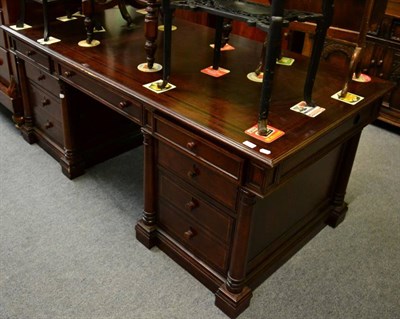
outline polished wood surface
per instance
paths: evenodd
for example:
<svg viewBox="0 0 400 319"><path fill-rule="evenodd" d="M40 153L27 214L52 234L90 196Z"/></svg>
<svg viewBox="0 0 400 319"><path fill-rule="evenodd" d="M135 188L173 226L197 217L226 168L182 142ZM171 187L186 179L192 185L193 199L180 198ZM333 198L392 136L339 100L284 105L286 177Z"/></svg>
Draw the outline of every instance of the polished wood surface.
<svg viewBox="0 0 400 319"><path fill-rule="evenodd" d="M221 66L232 71L223 78L211 78L199 71L212 63L213 50L208 46L214 40L214 30L177 19L173 21L178 30L173 32L173 61L170 81L176 88L158 95L142 86L161 78L161 73L141 73L136 67L146 59L143 49L143 15L132 13L136 28L126 29L117 9L105 10L103 24L108 32L99 34L100 45L92 48L80 48L82 19L65 24L56 22L53 31L63 41L47 46L41 46L35 41L42 35L40 26L18 32L3 25L10 42L11 51L18 63L20 85L25 87L24 107L26 122L22 129L26 137L34 136L45 142L50 140L63 146L57 153L64 171L75 168L85 148L76 141L90 137L107 137L118 128L117 121L128 120L132 125L132 132L140 126L144 137L144 169L144 189L144 214L136 226L136 238L147 247L158 246L216 294L216 305L230 317L235 318L249 306L253 290L328 224L334 228L345 218L347 207L344 198L362 129L377 117L382 98L393 86L375 77L371 83L351 83L351 91L366 98L354 106L330 98L343 86L346 71L323 62L320 66L315 85L314 99L327 110L314 119L293 111L289 108L300 101L308 61L306 57L285 52L296 59L293 67L277 66L270 112L270 124L286 132L284 136L270 144L259 141L245 134L245 130L256 124L261 85L247 80L247 74L252 71L262 48L259 42L232 35L230 41L237 49L222 53ZM46 125L41 116L48 114L60 119L62 136L43 133L40 125ZM46 93L54 81L59 84L62 96L41 100L36 93ZM54 100L62 113L47 110ZM49 85L42 85L43 75L50 76ZM252 149L242 143L247 140L257 145ZM158 50L155 61L160 61L162 53ZM89 133L94 122L97 134ZM261 154L260 149L269 149L270 154ZM43 110L34 105L45 102ZM101 146L101 138L94 143ZM87 143L89 151L94 145ZM75 151L78 144L81 152Z"/></svg>
<svg viewBox="0 0 400 319"><path fill-rule="evenodd" d="M367 46L360 55L362 72L372 76L376 76L393 81L397 83L399 78L398 43L400 31L398 19L400 16L398 0L380 0L374 2L369 24L370 33L367 39ZM354 43L358 42L363 10L367 4L368 0L335 0L335 11L332 26L328 31L328 38L324 56L330 63L349 68L354 51ZM283 35L283 47L309 56L311 51L315 28L315 24L293 22ZM380 112L379 119L396 126L400 126L400 104L398 88L386 96ZM263 42L266 34L255 28L250 28L244 23L233 22L232 33L237 34ZM297 0L286 0L285 4L287 8L292 9L307 10L321 12L321 1ZM184 13L178 11L176 15L192 21L212 26L215 22L209 16L201 17L197 12ZM268 0L253 0L256 2L268 4Z"/></svg>
<svg viewBox="0 0 400 319"><path fill-rule="evenodd" d="M393 81L397 83L397 88L389 95L387 95L380 111L379 119L396 126L400 126L399 73L399 46L400 32L398 19L400 15L398 1L383 0L379 1L374 0L372 14L370 18L366 45L360 54L360 71L365 74L375 76ZM345 67L349 66L354 51L353 44L347 42L356 42L359 37L360 27L358 22L362 19L354 19L354 14L361 13L368 4L367 0L348 1L340 0L336 0L335 5L335 17L333 23L333 27L327 35L331 38L326 42L325 53L325 59L337 65L339 64ZM308 55L310 43L312 40L313 26L305 24L292 24L290 29L292 33L305 33L305 40L302 49L303 54ZM309 1L289 1L288 5L304 6L309 5Z"/></svg>
<svg viewBox="0 0 400 319"><path fill-rule="evenodd" d="M137 65L144 61L144 53L142 49L142 16L136 14L135 21L139 27L135 30L127 30L121 27L124 21L116 21L106 15L105 24L108 33L99 35L102 45L95 48L80 48L77 43L81 37L70 24L59 24L54 33L63 40L48 47L36 45L35 41L40 35L40 28L29 29L18 33L9 29L10 34L21 34L26 36L25 42L38 48L45 53L50 53L61 61L66 58L71 60L70 66L83 73L94 74L103 84L111 84L117 89L140 100L145 103L151 101L152 106L182 118L187 122L197 125L206 132L213 131L216 138L232 142L246 152L253 154L271 165L289 155L301 146L314 140L323 133L327 124L338 122L343 116L348 117L355 114L367 101L349 107L329 97L341 88L344 78L344 72L333 67L321 68L316 80L315 101L321 106L327 109L317 121L300 115L288 109L302 99L301 81L304 77L307 59L296 54L296 68L284 67L277 68L277 82L272 99L270 124L286 132L285 136L280 142L269 145L272 153L269 157L258 154L257 150L250 150L240 144L248 138L243 132L257 122L257 106L259 99L260 85L247 80L246 75L253 69L261 48L260 44L238 37L232 37L232 43L238 47L237 51L223 53L222 66L232 70L226 78L216 79L200 74L201 69L211 64L213 51L207 45L213 41L213 31L202 27L197 31L198 41L184 41L191 38L191 32L196 26L186 22L177 20L178 31L173 34L174 50L173 54L177 56L191 55L192 59L175 59L171 81L178 88L165 93L157 95L146 89L142 85L162 78L158 73L143 73L137 70ZM377 98L386 87L383 81L376 80L369 84L352 83L352 92L363 96L372 94L371 99ZM71 22L79 27L82 20ZM188 52L198 52L195 56ZM307 125L313 122L312 129ZM182 46L182 41L188 45Z"/></svg>

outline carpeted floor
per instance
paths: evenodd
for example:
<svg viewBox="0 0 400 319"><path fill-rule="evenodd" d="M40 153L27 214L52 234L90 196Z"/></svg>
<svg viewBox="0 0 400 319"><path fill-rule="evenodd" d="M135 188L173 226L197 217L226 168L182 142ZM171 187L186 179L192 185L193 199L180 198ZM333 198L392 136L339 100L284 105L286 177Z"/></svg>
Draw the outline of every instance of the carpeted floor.
<svg viewBox="0 0 400 319"><path fill-rule="evenodd" d="M150 319L227 318L214 304L214 295L157 248L147 249L135 239L134 226L141 213L143 202L141 190L142 186L143 149L139 148L91 168L82 176L72 181L62 175L59 164L36 145L29 145L22 138L9 119L11 115L0 106L0 319ZM364 130L347 193L349 211L345 221L336 229L326 228L255 291L250 306L239 319L290 319L297 318L352 319L368 318L392 319L400 317L400 133L382 127L370 125Z"/></svg>

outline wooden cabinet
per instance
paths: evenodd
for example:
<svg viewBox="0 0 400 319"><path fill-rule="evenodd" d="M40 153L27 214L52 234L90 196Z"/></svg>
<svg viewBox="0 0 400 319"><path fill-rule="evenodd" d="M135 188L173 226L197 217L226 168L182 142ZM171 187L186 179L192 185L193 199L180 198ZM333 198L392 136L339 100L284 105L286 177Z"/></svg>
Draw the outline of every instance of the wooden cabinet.
<svg viewBox="0 0 400 319"><path fill-rule="evenodd" d="M15 60L8 50L8 43L7 38L3 30L0 30L0 103L12 112L14 121L18 126L22 124L23 120L23 113L20 95L17 88L16 77L16 69ZM17 8L14 3L18 2L13 0L13 4L3 0L0 3L0 25L4 24L8 24L10 20L17 14Z"/></svg>
<svg viewBox="0 0 400 319"><path fill-rule="evenodd" d="M71 68L65 67L62 61L52 59L46 48L32 41L25 42L10 35L7 40L11 44L9 49L17 64L19 88L21 93L24 123L20 127L24 139L30 143L37 143L60 163L63 173L70 178L74 178L82 174L85 168L141 144L142 138L140 127L135 123L140 123L142 119L142 106L133 99L125 100L121 96L117 97L96 83L92 85L93 81L87 80L79 74L74 74ZM81 81L83 86L100 100L107 98L106 105L74 88L74 81ZM107 107L108 104L118 110L125 110L125 117Z"/></svg>
<svg viewBox="0 0 400 319"><path fill-rule="evenodd" d="M170 234L188 250L197 255L205 262L209 264L220 274L226 275L228 264L232 233L236 211L238 184L244 160L228 152L193 133L174 124L156 115L155 128L157 139L157 173L158 197L157 204L160 227ZM213 186L209 187L212 179Z"/></svg>
<svg viewBox="0 0 400 319"><path fill-rule="evenodd" d="M157 74L141 72L136 67L144 58L134 52L142 52L143 30L120 31L119 27L104 34L101 47L91 50L72 46L80 37L72 27L58 29L67 40L52 46L42 46L35 41L44 32L38 26L19 32L5 26L11 53L15 56L18 68L18 78L23 100L25 122L21 128L24 137L30 142L36 142L60 162L63 172L71 178L80 174L88 165L141 143L144 134L144 213L136 228L136 236L147 247L158 246L216 294L216 305L234 319L249 306L253 290L268 276L293 255L326 225L336 226L344 219L347 209L344 197L362 128L375 119L383 97L393 86L379 79L354 88L355 93L366 97L354 106L329 98L340 88L343 70L324 64L319 71L315 95L326 110L317 118L311 118L290 109L301 97L309 60L302 55L291 54L297 61L291 68L278 68L270 124L286 133L278 140L269 144L245 133L256 123L261 86L246 80L246 74L258 57L259 43L231 35L232 39L243 44L226 61L231 72L222 82L198 72L209 60L209 48L204 45L214 34L211 29L179 21L179 38L176 52L200 52L175 60L173 82L177 88L158 95L142 86L160 78ZM79 26L81 21L71 21L72 26ZM194 33L198 41L192 41Z"/></svg>

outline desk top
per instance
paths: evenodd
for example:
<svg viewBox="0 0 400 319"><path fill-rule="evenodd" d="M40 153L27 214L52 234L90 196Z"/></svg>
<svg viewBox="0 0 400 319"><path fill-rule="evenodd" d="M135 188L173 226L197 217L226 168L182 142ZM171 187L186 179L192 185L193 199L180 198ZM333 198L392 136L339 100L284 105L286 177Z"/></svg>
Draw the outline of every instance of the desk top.
<svg viewBox="0 0 400 319"><path fill-rule="evenodd" d="M143 20L145 16L135 13L134 17L135 27L128 30L117 9L109 9L103 17L106 32L94 35L102 42L98 47L86 48L79 47L77 43L85 38L83 18L65 23L55 21L52 25L52 36L63 40L59 43L43 46L36 42L42 35L43 30L41 26L19 31L2 26L9 33L49 54L53 58L61 61L117 91L140 100L149 108L168 115L190 127L194 127L202 134L257 159L270 166L274 166L287 157L319 139L346 120L354 116L365 107L378 100L393 86L379 79L374 79L369 83L352 82L349 91L366 98L356 105L351 105L332 99L331 95L339 91L344 84L345 72L327 64L321 63L315 84L313 96L318 105L327 110L315 118L291 111L290 107L301 101L308 60L303 56L286 53L296 59L292 67L277 65L269 118L269 124L285 132L284 136L269 144L258 141L243 132L256 124L259 107L261 84L249 81L246 75L255 69L259 60L262 44L231 34L230 42L237 50L222 52L221 66L230 70L229 74L217 79L201 73L200 70L211 65L213 52L209 45L213 43L214 33L212 29L180 20L174 19L173 23L178 29L172 33L172 68L170 80L177 88L159 95L143 87L142 85L161 79L162 73L142 73L136 67L145 61ZM162 62L162 32L159 33L156 62ZM253 150L242 144L246 139L258 145ZM259 153L259 148L268 148L271 152L270 156Z"/></svg>

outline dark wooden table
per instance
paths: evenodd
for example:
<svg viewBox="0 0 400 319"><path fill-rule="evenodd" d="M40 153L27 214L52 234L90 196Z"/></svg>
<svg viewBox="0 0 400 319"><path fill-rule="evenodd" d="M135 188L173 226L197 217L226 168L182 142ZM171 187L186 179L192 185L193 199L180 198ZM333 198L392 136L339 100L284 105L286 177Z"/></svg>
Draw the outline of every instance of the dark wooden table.
<svg viewBox="0 0 400 319"><path fill-rule="evenodd" d="M377 78L367 84L351 83L350 91L366 98L359 103L351 105L332 99L331 95L341 90L346 72L330 65L320 65L313 98L327 110L314 119L289 110L301 99L307 63L304 57L296 55L293 67L278 66L270 113L270 125L284 131L285 135L269 145L246 135L244 131L256 124L260 94L260 84L247 80L246 75L256 67L262 44L232 35L230 42L237 50L222 53L221 65L232 72L221 78L212 78L199 71L211 65L213 52L209 45L213 40L213 30L179 20L173 22L179 29L173 32L173 61L170 82L178 87L159 95L147 89L142 85L162 78L160 73L144 73L137 70L137 64L145 63L143 17L135 16L136 29L124 29L117 9L105 13L104 26L108 32L97 35L102 44L94 48L81 48L77 44L82 38L82 20L52 26L55 36L63 41L47 47L35 43L41 36L41 27L18 32L3 26L10 39L12 51L18 61L20 86L31 82L26 66L31 64L39 71L45 71L58 83L62 93L60 106L63 137L59 155L63 168L74 169L79 152L74 146L85 131L76 130L78 116L85 108L81 100L93 105L86 120L88 125L95 123L99 103L141 128L144 136L144 213L136 228L137 238L149 248L157 245L216 294L216 305L233 319L248 307L254 289L322 229L327 225L335 227L344 219L347 209L344 197L362 129L376 118L383 95L393 86ZM35 108L26 92L24 106L28 118L26 131L38 135L42 131L35 126ZM106 135L112 131L104 121L100 132ZM256 148L245 146L243 141L252 141ZM162 51L158 50L155 61L160 61ZM264 148L272 152L268 155L259 152ZM31 90L28 84L23 90Z"/></svg>

